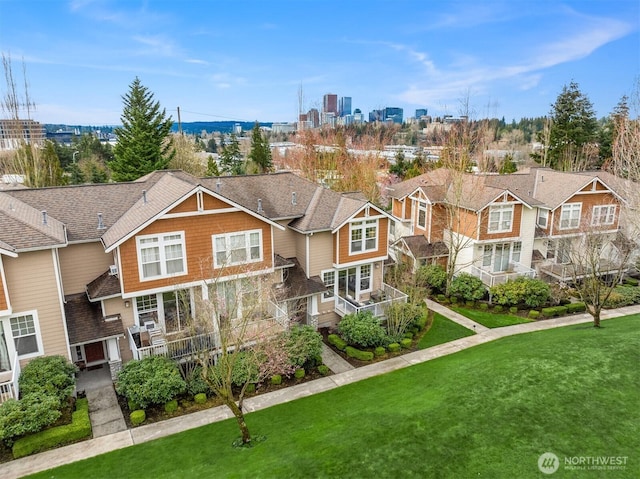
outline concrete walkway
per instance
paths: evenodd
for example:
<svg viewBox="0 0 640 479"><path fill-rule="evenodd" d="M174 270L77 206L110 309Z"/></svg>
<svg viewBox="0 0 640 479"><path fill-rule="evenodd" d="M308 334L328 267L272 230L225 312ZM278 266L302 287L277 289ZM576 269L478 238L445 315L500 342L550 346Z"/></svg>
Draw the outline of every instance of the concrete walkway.
<svg viewBox="0 0 640 479"><path fill-rule="evenodd" d="M89 413L94 439L127 430L127 427L112 384L85 391L89 406Z"/></svg>
<svg viewBox="0 0 640 479"><path fill-rule="evenodd" d="M344 385L448 355L461 350L508 336L566 326L590 323L593 319L587 314L576 315L485 330L475 335L365 366L250 398L245 401L245 412L252 412L336 388ZM19 459L0 465L0 476L4 479L12 479L133 445L142 443L233 417L225 406L217 407L116 433ZM602 320L633 314L640 314L640 304L603 312ZM446 317L451 317L453 312L444 307Z"/></svg>
<svg viewBox="0 0 640 479"><path fill-rule="evenodd" d="M336 374L345 372L355 368L332 349L324 343L322 345L322 354L321 354L323 362L332 372Z"/></svg>
<svg viewBox="0 0 640 479"><path fill-rule="evenodd" d="M424 299L429 309L434 311L463 326L477 333L480 333L489 330L489 328L466 317L436 302L429 299Z"/></svg>

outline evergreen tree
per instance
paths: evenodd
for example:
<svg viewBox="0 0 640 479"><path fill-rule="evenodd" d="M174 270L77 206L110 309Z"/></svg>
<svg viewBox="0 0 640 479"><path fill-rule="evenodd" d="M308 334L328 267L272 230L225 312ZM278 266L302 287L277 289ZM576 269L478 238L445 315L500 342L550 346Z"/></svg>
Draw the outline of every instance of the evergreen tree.
<svg viewBox="0 0 640 479"><path fill-rule="evenodd" d="M172 126L171 117L167 118L165 110L161 111L159 102L154 100L153 94L141 84L137 76L130 86L130 90L123 98L124 107L121 118L123 126L114 130L118 140L113 150L115 158L109 164L114 181L132 181L153 171L165 169L175 154L169 134Z"/></svg>
<svg viewBox="0 0 640 479"><path fill-rule="evenodd" d="M230 137L229 143L225 143L220 158L221 173L229 175L242 175L246 173L246 166L240 150L239 143L235 134L232 133Z"/></svg>
<svg viewBox="0 0 640 479"><path fill-rule="evenodd" d="M576 82L571 82L568 87L566 84L553 105L550 113L552 121L549 134L548 153L549 164L552 168L567 171L583 170L593 166L594 158L593 149L597 140L598 123L591 103L587 96L581 92Z"/></svg>
<svg viewBox="0 0 640 479"><path fill-rule="evenodd" d="M207 165L206 176L220 176L220 172L216 161L212 155L209 155L207 159Z"/></svg>
<svg viewBox="0 0 640 479"><path fill-rule="evenodd" d="M265 173L273 170L272 157L268 142L263 136L258 122L255 122L252 132L252 139L251 150L249 154L249 158L254 164L259 173Z"/></svg>

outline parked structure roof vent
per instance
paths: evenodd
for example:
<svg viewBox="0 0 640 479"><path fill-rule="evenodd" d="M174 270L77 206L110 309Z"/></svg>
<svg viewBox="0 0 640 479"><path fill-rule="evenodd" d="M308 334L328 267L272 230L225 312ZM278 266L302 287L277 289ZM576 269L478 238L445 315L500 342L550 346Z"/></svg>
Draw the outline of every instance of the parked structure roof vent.
<svg viewBox="0 0 640 479"><path fill-rule="evenodd" d="M216 182L216 193L220 193L221 187L221 181L218 177L218 180Z"/></svg>
<svg viewBox="0 0 640 479"><path fill-rule="evenodd" d="M48 219L47 212L48 211L44 210L42 212L42 224L46 226L47 224L48 226Z"/></svg>
<svg viewBox="0 0 640 479"><path fill-rule="evenodd" d="M103 214L101 213L99 213L97 214L98 218L98 229L105 229L104 223L103 220Z"/></svg>
<svg viewBox="0 0 640 479"><path fill-rule="evenodd" d="M257 212L259 213L263 213L262 200L263 199L258 199L258 205Z"/></svg>
<svg viewBox="0 0 640 479"><path fill-rule="evenodd" d="M297 196L296 192L292 192L292 196L291 201L292 205L297 205Z"/></svg>
<svg viewBox="0 0 640 479"><path fill-rule="evenodd" d="M147 204L147 192L148 191L144 190L142 191L143 203L143 204Z"/></svg>

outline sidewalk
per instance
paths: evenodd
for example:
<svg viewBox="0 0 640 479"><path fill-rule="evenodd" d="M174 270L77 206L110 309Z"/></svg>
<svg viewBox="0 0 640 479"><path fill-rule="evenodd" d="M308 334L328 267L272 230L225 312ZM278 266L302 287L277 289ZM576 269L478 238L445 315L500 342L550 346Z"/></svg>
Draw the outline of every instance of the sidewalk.
<svg viewBox="0 0 640 479"><path fill-rule="evenodd" d="M592 321L592 317L586 313L571 316L538 321L491 329L478 330L478 334L410 353L362 367L349 370L295 386L246 399L244 403L246 412L252 412L336 388L344 385L448 355L474 346L508 336L572 325L588 323ZM19 459L0 465L0 477L7 479L16 478L133 445L142 443L230 418L232 415L225 405L213 408L97 438ZM602 320L633 314L640 314L640 304L603 312ZM453 311L439 305L434 310L457 322Z"/></svg>

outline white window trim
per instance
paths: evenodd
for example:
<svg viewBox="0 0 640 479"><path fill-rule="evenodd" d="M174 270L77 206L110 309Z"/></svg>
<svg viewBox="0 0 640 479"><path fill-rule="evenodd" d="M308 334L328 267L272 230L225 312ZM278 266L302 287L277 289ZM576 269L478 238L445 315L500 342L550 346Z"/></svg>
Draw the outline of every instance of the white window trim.
<svg viewBox="0 0 640 479"><path fill-rule="evenodd" d="M13 330L11 327L11 319L13 319L25 316L31 316L33 320L38 351L31 353L17 356L21 359L28 359L44 355L44 350L37 311L38 310L34 310L13 314L9 317L5 325L8 326L8 334L12 341L12 344L15 352L18 352L13 334ZM7 329L5 326L5 338L7 338Z"/></svg>
<svg viewBox="0 0 640 479"><path fill-rule="evenodd" d="M158 279L188 275L185 236L184 231L176 231L158 234L138 236L136 238L137 259L138 263L139 278L141 282L157 280ZM160 274L155 276L145 277L143 272L142 249L147 249L146 245L142 245L140 241L153 238L158 239L157 245L159 252ZM167 260L164 247L171 244L180 244L182 249L182 255L183 271L178 273L167 273ZM164 243L164 238L170 236L176 236L180 235L180 240L174 240Z"/></svg>
<svg viewBox="0 0 640 479"><path fill-rule="evenodd" d="M359 289L359 293L369 292L372 291L373 277L373 266L370 262L369 264L365 264L357 267L358 268L357 272ZM365 289L361 289L362 282L363 278L362 272L362 268L369 266L369 276L364 278L368 278L369 282L369 287Z"/></svg>
<svg viewBox="0 0 640 479"><path fill-rule="evenodd" d="M321 302L325 303L334 301L336 293L337 271L332 269L330 270L325 270L321 272L321 278L323 282L327 287L327 292L331 291L331 296L325 296L325 292L322 293L321 298ZM326 285L325 278L325 274L329 273L333 273L333 285Z"/></svg>
<svg viewBox="0 0 640 479"><path fill-rule="evenodd" d="M352 222L349 226L349 254L354 255L366 253L378 250L379 234L379 219L363 219L361 220ZM375 227L376 232L375 239L375 244L373 248L366 248L366 232L367 228L371 228ZM361 230L361 236L360 240L352 240L352 233L357 230ZM353 241L360 242L362 249L358 251L353 251Z"/></svg>
<svg viewBox="0 0 640 479"><path fill-rule="evenodd" d="M581 211L582 203L568 203L561 206L559 229L564 230L577 229L580 225L581 215ZM567 220L567 226L563 226L563 215L566 211L569 216ZM577 211L577 218L573 218L573 213ZM571 225L575 219L576 223L575 225Z"/></svg>
<svg viewBox="0 0 640 479"><path fill-rule="evenodd" d="M417 212L416 223L420 229L426 229L427 221L427 206L426 202L420 201L418 201ZM420 224L420 213L424 211L424 224Z"/></svg>
<svg viewBox="0 0 640 479"><path fill-rule="evenodd" d="M548 225L548 223L549 211L545 209L539 209L538 212L537 220L537 224L541 227L546 229Z"/></svg>
<svg viewBox="0 0 640 479"><path fill-rule="evenodd" d="M615 224L616 205L595 205L593 209L591 225L594 226L609 226ZM605 221L600 221L603 216L605 217Z"/></svg>
<svg viewBox="0 0 640 479"><path fill-rule="evenodd" d="M255 230L239 231L216 235L212 235L212 244L214 268L218 268L262 262L264 257L262 231L261 229L253 229ZM231 247L231 236L245 235L245 241L246 259L243 261L232 262L230 257ZM221 265L218 261L216 247L216 239L223 238L225 242L226 261ZM258 235L259 257L256 259L250 259L251 251L250 236L255 233L259 234Z"/></svg>
<svg viewBox="0 0 640 479"><path fill-rule="evenodd" d="M493 205L489 207L487 230L490 234L498 233L511 232L513 228L514 216L514 205L511 204L507 205ZM491 229L491 215L496 212L499 214L498 225L496 229ZM503 227L503 224L506 220L504 218L506 212L509 212L511 215L508 228Z"/></svg>

